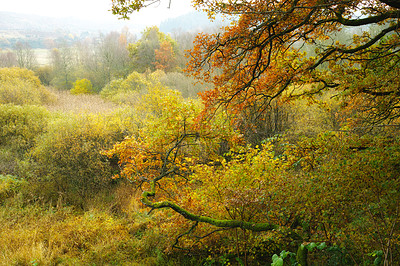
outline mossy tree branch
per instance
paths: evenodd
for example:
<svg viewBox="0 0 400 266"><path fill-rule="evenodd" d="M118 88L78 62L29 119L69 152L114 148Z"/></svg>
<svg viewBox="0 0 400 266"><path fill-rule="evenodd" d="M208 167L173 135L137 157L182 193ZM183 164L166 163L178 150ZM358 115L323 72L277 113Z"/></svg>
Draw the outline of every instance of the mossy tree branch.
<svg viewBox="0 0 400 266"><path fill-rule="evenodd" d="M258 223L235 220L216 219L192 213L185 209L170 201L152 202L148 197L154 197L156 193L155 189L156 185L156 181L152 181L150 184L150 191L145 191L143 192L141 201L147 206L153 209L158 209L167 208L171 209L180 214L185 218L192 221L199 222L207 223L214 226L222 228L239 228L257 232L264 231L270 231L278 228L278 226L270 223Z"/></svg>
<svg viewBox="0 0 400 266"><path fill-rule="evenodd" d="M153 209L158 209L169 208L180 214L185 218L191 221L207 223L220 228L238 228L245 229L257 232L262 231L270 231L278 228L277 225L269 223L258 223L235 220L216 219L192 213L180 206L170 201L151 202L150 197L156 196L156 186L158 182L167 177L176 173L177 168L174 164L176 156L186 139L191 138L199 138L199 133L191 133L183 132L180 136L176 138L175 142L167 151L163 159L163 163L160 169L160 174L149 181L150 186L150 190L142 192L142 203Z"/></svg>

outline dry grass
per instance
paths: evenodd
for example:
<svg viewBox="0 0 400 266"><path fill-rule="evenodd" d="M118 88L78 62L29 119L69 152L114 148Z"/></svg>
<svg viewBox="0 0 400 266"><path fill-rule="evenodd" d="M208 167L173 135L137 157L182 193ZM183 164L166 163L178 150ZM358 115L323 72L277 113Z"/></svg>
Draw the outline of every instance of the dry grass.
<svg viewBox="0 0 400 266"><path fill-rule="evenodd" d="M96 205L104 210L93 208L83 213L74 211L71 207L46 207L40 204L33 204L23 207L17 197L8 199L6 204L0 205L0 223L2 228L0 232L0 266L11 265L165 265L158 260L156 250L165 248L165 240L148 216L139 209L141 209L135 201L136 193L132 191L131 186L121 185L115 192L116 204L110 203L106 204L102 203ZM116 205L120 210L119 215L115 215L115 208L109 208ZM154 263L147 263L152 259Z"/></svg>
<svg viewBox="0 0 400 266"><path fill-rule="evenodd" d="M80 113L96 113L94 114L111 112L117 109L118 105L103 99L98 95L91 95L85 94L73 95L68 91L61 91L53 89L49 89L57 96L57 100L52 104L45 106L51 111L58 112L62 112L69 113L67 112Z"/></svg>

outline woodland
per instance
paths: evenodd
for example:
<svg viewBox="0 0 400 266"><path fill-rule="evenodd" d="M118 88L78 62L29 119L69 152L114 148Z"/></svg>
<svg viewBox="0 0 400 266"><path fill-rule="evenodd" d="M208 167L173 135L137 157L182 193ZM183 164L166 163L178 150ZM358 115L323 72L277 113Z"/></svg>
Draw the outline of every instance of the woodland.
<svg viewBox="0 0 400 266"><path fill-rule="evenodd" d="M51 50L48 64L39 65L29 45L19 43L14 50L0 55L0 265L348 265L400 265L400 3L395 0L240 0L192 0L193 7L208 13L210 20L221 15L231 23L217 30L195 34L183 33L171 36L154 27L147 28L137 40L126 31L116 32L72 44L60 43ZM112 13L123 19L129 19L137 11L165 0L112 0Z"/></svg>

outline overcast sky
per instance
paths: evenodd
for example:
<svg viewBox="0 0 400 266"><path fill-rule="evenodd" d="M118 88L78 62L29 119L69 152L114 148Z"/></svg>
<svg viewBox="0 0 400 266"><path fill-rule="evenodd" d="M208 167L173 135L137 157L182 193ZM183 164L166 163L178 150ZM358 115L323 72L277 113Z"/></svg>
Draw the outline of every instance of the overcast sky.
<svg viewBox="0 0 400 266"><path fill-rule="evenodd" d="M20 13L33 14L54 17L74 17L101 20L112 20L116 21L117 17L111 14L110 10L111 8L111 0L3 0L0 6L0 11L6 11ZM193 10L190 0L173 0L170 9L167 8L169 0L163 0L160 5L156 4L143 10L138 13L134 13L131 17L132 22L136 22L142 24L149 24L156 25L167 18L174 17L187 13Z"/></svg>

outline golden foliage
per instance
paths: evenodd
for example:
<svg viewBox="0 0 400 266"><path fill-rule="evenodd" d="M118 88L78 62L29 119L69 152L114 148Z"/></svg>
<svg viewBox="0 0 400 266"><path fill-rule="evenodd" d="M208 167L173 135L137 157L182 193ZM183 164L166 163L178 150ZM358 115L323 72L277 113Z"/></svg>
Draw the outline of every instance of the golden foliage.
<svg viewBox="0 0 400 266"><path fill-rule="evenodd" d="M41 85L40 81L31 70L16 68L0 68L0 104L11 103L21 105L25 104L38 105L54 102L54 95L43 86Z"/></svg>
<svg viewBox="0 0 400 266"><path fill-rule="evenodd" d="M38 206L33 205L25 208L20 208L9 206L0 206L0 219L2 226L0 233L0 254L1 260L0 265L48 265L59 264L66 265L105 264L143 265L139 262L151 259L159 262L155 253L156 243L160 246L160 239L157 235L156 230L147 230L149 222L145 216L136 216L135 220L120 218L96 210L92 210L82 214L75 212L70 208L62 208L58 210L50 209L46 210ZM15 226L16 219L18 219L18 226Z"/></svg>
<svg viewBox="0 0 400 266"><path fill-rule="evenodd" d="M73 85L73 88L70 90L71 94L75 94L73 95L80 94L90 94L94 93L92 85L89 79L80 79L80 80L76 80Z"/></svg>

